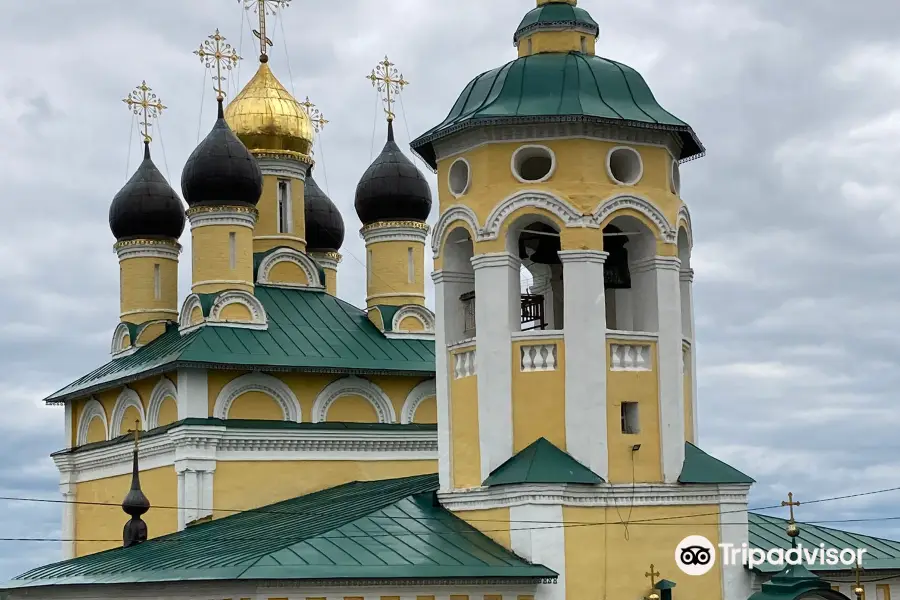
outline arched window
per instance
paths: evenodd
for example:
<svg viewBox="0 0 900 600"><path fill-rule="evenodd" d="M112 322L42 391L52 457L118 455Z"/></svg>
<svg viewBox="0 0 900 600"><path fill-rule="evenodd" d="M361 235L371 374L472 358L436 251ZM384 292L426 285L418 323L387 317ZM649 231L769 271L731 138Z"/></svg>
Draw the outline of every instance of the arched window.
<svg viewBox="0 0 900 600"><path fill-rule="evenodd" d="M643 331L652 332L658 329L654 319L656 298L655 284L643 273L639 274L635 273L635 264L639 264L642 259L650 258L655 255L655 238L652 231L641 221L631 216L621 216L613 219L603 230L604 248L608 255L604 269L604 277L607 329L623 331Z"/></svg>
<svg viewBox="0 0 900 600"><path fill-rule="evenodd" d="M525 215L510 227L508 240L510 248L522 262L520 282L518 291L521 299L520 330L563 330L564 303L563 266L558 254L561 249L560 233L557 227L548 219L535 215Z"/></svg>
<svg viewBox="0 0 900 600"><path fill-rule="evenodd" d="M471 260L474 254L473 242L467 228L457 227L448 234L444 246L443 254L444 260L443 271L448 276L446 285L451 289L444 304L447 344L453 344L476 336L475 321L475 278Z"/></svg>

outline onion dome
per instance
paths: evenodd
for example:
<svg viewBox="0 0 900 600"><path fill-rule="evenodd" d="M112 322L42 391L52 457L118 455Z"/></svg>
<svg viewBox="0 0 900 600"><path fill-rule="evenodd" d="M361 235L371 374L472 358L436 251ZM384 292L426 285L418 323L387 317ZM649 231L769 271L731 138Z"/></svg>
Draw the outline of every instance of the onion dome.
<svg viewBox="0 0 900 600"><path fill-rule="evenodd" d="M229 104L225 112L225 119L234 132L250 150L256 152L292 155L296 157L308 157L314 141L314 129L310 118L296 100L284 87L273 74L266 61L262 61L257 72L244 88Z"/></svg>
<svg viewBox="0 0 900 600"><path fill-rule="evenodd" d="M311 171L306 179L304 188L305 224L307 250L322 252L337 252L343 243L345 231L343 220L339 210L332 201L318 185L313 178Z"/></svg>
<svg viewBox="0 0 900 600"><path fill-rule="evenodd" d="M523 36L539 31L557 31L562 30L575 31L591 35L595 38L599 35L599 27L597 23L586 10L579 8L570 2L560 1L552 1L541 5L527 13L520 23L514 35L514 44L518 42Z"/></svg>
<svg viewBox="0 0 900 600"><path fill-rule="evenodd" d="M118 240L141 238L165 238L178 239L182 234L185 224L185 211L181 200L154 164L150 157L149 142L144 143L144 159L134 174L114 198L110 207L109 222L111 231Z"/></svg>
<svg viewBox="0 0 900 600"><path fill-rule="evenodd" d="M365 172L357 186L355 200L355 209L361 221L365 225L381 221L413 220L423 222L427 220L432 206L431 189L426 179L409 158L404 155L394 140L393 123L388 121L388 139L381 153Z"/></svg>
<svg viewBox="0 0 900 600"><path fill-rule="evenodd" d="M207 205L239 205L246 204L255 205L259 200L262 190L262 174L255 158L231 130L224 118L221 98L218 104L218 118L211 131L192 153L184 166L181 182L182 189L185 199L190 206Z"/></svg>

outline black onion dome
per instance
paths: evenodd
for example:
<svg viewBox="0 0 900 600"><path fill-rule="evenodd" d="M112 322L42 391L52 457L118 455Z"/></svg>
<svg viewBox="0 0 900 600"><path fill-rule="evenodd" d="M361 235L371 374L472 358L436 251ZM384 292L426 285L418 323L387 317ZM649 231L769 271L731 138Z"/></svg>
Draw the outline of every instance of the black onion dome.
<svg viewBox="0 0 900 600"><path fill-rule="evenodd" d="M109 213L109 223L111 231L118 240L141 238L167 238L178 239L184 230L185 222L185 211L181 200L154 164L150 157L149 144L145 142L143 161L134 174L113 199Z"/></svg>
<svg viewBox="0 0 900 600"><path fill-rule="evenodd" d="M311 171L306 180L304 188L305 222L307 249L311 251L338 251L343 243L345 232L343 219L337 207L318 185L313 178Z"/></svg>
<svg viewBox="0 0 900 600"><path fill-rule="evenodd" d="M218 105L218 119L207 137L198 145L185 164L181 181L182 193L189 206L208 205L256 204L259 200L262 190L262 173L256 160L245 146L231 130L225 121L222 100Z"/></svg>
<svg viewBox="0 0 900 600"><path fill-rule="evenodd" d="M388 139L381 153L369 167L362 177L357 187L355 201L355 209L362 223L366 225L380 221L407 220L426 221L431 210L432 200L430 187L424 176L402 152L394 140L392 121L388 123Z"/></svg>

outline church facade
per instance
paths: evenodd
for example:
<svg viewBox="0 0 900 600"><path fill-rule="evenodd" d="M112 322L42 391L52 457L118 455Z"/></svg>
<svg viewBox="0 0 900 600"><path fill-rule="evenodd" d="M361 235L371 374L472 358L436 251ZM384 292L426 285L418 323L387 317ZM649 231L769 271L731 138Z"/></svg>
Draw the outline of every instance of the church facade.
<svg viewBox="0 0 900 600"><path fill-rule="evenodd" d="M394 141L390 102L386 146L358 182L355 205L367 254L367 308L357 308L335 297L344 227L340 213L312 178L314 123L273 74L263 41L258 72L227 107L220 93L218 121L185 164L180 197L156 170L146 141L144 163L113 201L110 217L121 273L121 321L112 336L112 361L47 398L65 406L66 448L55 454L64 500L65 561L25 573L7 585L10 598L551 600L600 599L839 600L855 587L847 572L765 571L719 561L703 576L686 575L676 563L676 548L687 536L702 536L711 544L791 546L785 521L747 513L751 479L698 447L691 216L681 194L681 166L706 152L692 128L660 106L639 72L595 53L599 25L573 0L539 0L515 30L516 59L474 78L461 92L445 119L412 142L412 150L437 173L437 223L429 229L432 195L427 180ZM864 586L871 598L889 600L900 544L860 536L856 542L879 548L867 566L883 577ZM129 477L150 501L148 511L126 501L126 511L149 532L148 539L119 541ZM178 306L179 238L187 222L192 233L192 290ZM435 311L425 307L424 251L429 239L434 257ZM827 530L801 528L800 540L822 539ZM382 84L393 90L387 58ZM131 448L133 430L141 430L139 450Z"/></svg>

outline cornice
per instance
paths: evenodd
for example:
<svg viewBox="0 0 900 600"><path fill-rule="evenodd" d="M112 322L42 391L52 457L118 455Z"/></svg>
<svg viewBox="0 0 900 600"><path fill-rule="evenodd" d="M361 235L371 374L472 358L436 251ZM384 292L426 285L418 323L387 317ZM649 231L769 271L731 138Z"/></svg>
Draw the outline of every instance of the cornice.
<svg viewBox="0 0 900 600"><path fill-rule="evenodd" d="M187 214L192 230L201 227L218 225L241 226L254 229L259 214L257 208L250 206L199 206L188 209Z"/></svg>
<svg viewBox="0 0 900 600"><path fill-rule="evenodd" d="M181 245L174 241L162 240L136 239L134 240L128 240L116 243L113 248L117 255L120 261L128 259L139 258L157 258L173 260L177 261L182 250Z"/></svg>
<svg viewBox="0 0 900 600"><path fill-rule="evenodd" d="M297 179L305 181L309 169L310 163L290 157L277 156L271 155L257 155L257 161L260 167L263 176L271 176Z"/></svg>
<svg viewBox="0 0 900 600"><path fill-rule="evenodd" d="M364 227L360 230L360 235L366 244L385 242L398 241L425 243L429 232L429 226L425 223L414 221L393 221L389 222L379 222L368 225Z"/></svg>

